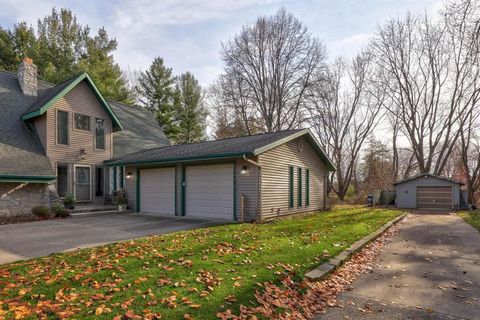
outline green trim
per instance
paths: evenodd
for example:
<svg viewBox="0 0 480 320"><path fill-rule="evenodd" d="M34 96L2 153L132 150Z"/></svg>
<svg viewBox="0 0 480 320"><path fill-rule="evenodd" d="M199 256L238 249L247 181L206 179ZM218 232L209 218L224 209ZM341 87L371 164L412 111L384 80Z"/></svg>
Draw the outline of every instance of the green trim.
<svg viewBox="0 0 480 320"><path fill-rule="evenodd" d="M117 189L117 167L113 167L113 191L116 191Z"/></svg>
<svg viewBox="0 0 480 320"><path fill-rule="evenodd" d="M182 166L181 187L181 216L185 216L186 214L185 210L186 208L185 204L186 202L185 192L186 190L185 171L186 167Z"/></svg>
<svg viewBox="0 0 480 320"><path fill-rule="evenodd" d="M119 184L121 189L125 188L124 187L124 171L125 167L124 166L120 166L119 168L120 174L119 181L120 179L119 183L120 182Z"/></svg>
<svg viewBox="0 0 480 320"><path fill-rule="evenodd" d="M297 196L297 205L298 207L302 207L302 185L303 187L302 178L302 168L300 167L298 167L297 172L297 181L298 185L297 190L298 195Z"/></svg>
<svg viewBox="0 0 480 320"><path fill-rule="evenodd" d="M305 129L281 139L278 140L260 148L254 150L253 155L256 156L288 142L302 136L307 135L307 136L315 150L320 157L327 165L327 170L332 171L336 171L336 168L332 161L331 161L309 129Z"/></svg>
<svg viewBox="0 0 480 320"><path fill-rule="evenodd" d="M146 165L165 164L182 161L198 161L216 159L225 159L245 156L250 155L254 155L250 153L224 153L222 154L217 154L213 155L203 156L183 157L169 158L162 160L152 160L130 161L110 160L104 161L105 165L110 167L120 165Z"/></svg>
<svg viewBox="0 0 480 320"><path fill-rule="evenodd" d="M30 176L10 175L0 175L0 182L15 182L36 183L48 183L57 179L57 177L55 176Z"/></svg>
<svg viewBox="0 0 480 320"><path fill-rule="evenodd" d="M233 217L234 221L238 221L237 212L237 165L235 160L233 163Z"/></svg>
<svg viewBox="0 0 480 320"><path fill-rule="evenodd" d="M51 99L43 105L40 109L27 113L23 114L21 118L23 121L37 117L42 115L53 105L60 99L68 93L82 81L87 79L87 83L92 90L94 94L102 105L112 121L114 129L119 129L113 131L124 130L119 120L109 105L101 94L91 78L86 72L83 72L71 83Z"/></svg>
<svg viewBox="0 0 480 320"><path fill-rule="evenodd" d="M293 166L289 166L289 175L288 179L289 187L289 208L293 208L294 206L294 182L293 184L294 176L294 168Z"/></svg>
<svg viewBox="0 0 480 320"><path fill-rule="evenodd" d="M310 205L310 169L306 169L305 174L305 205L308 206Z"/></svg>
<svg viewBox="0 0 480 320"><path fill-rule="evenodd" d="M140 176L140 171L137 167L136 172L136 205L135 212L140 212Z"/></svg>
<svg viewBox="0 0 480 320"><path fill-rule="evenodd" d="M174 178L174 212L175 216L178 216L177 201L177 197L178 195L177 188L178 190L177 185L178 181L177 180L177 167L175 167L174 170L175 177Z"/></svg>

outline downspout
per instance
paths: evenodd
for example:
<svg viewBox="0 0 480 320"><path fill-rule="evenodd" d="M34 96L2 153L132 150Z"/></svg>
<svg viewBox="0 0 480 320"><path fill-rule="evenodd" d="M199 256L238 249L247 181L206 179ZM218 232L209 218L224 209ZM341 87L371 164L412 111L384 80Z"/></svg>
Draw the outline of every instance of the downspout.
<svg viewBox="0 0 480 320"><path fill-rule="evenodd" d="M262 196L261 181L261 166L256 162L248 158L247 158L245 154L243 154L243 160L257 167L258 167L258 174L257 178L258 182L258 189L257 193L258 195L257 212L257 216L256 220L261 220L261 200Z"/></svg>

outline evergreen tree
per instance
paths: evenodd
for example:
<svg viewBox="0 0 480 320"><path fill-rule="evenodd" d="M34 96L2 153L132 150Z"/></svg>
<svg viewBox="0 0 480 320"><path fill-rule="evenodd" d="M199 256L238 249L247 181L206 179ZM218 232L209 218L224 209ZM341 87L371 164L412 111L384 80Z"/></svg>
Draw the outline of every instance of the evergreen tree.
<svg viewBox="0 0 480 320"><path fill-rule="evenodd" d="M165 66L162 58L156 57L146 72L141 72L138 81L136 88L139 98L140 103L147 109L154 113L158 121L160 126L169 139L175 140L176 135L178 132L178 128L175 122L175 112L173 108L174 100L174 89L175 79L172 74L172 69Z"/></svg>
<svg viewBox="0 0 480 320"><path fill-rule="evenodd" d="M175 141L177 143L188 143L200 141L205 139L206 118L208 114L203 102L202 89L198 83L198 82L190 72L188 72L181 75L178 79L175 91L175 110L179 131Z"/></svg>
<svg viewBox="0 0 480 320"><path fill-rule="evenodd" d="M26 56L32 58L37 66L39 78L54 83L59 83L83 71L88 72L103 95L108 98L124 102L131 102L131 96L119 66L113 59L112 52L116 50L117 44L116 39L110 39L104 28L99 29L94 37L90 36L90 29L88 25L84 26L78 23L74 14L68 9L57 10L53 8L50 15L38 20L38 31L36 36L32 28L24 22L15 25L11 31L0 28L0 68L12 71L16 71L21 60Z"/></svg>

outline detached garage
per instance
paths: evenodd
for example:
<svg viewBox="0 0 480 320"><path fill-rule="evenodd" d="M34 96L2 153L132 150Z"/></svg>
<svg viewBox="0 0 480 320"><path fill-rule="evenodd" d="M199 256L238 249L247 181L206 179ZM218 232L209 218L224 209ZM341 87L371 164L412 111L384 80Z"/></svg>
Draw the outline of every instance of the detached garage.
<svg viewBox="0 0 480 320"><path fill-rule="evenodd" d="M106 166L125 167L126 177L126 192L128 200L128 206L138 212L147 212L161 215L168 214L180 216L241 221L261 220L286 215L322 210L326 208L327 174L335 168L308 129L301 129L195 143L154 148L127 155L117 159L106 162Z"/></svg>
<svg viewBox="0 0 480 320"><path fill-rule="evenodd" d="M463 183L443 177L430 174L424 174L417 176L395 183L396 193L396 206L399 208L409 208L435 210L457 210L460 206L460 188Z"/></svg>

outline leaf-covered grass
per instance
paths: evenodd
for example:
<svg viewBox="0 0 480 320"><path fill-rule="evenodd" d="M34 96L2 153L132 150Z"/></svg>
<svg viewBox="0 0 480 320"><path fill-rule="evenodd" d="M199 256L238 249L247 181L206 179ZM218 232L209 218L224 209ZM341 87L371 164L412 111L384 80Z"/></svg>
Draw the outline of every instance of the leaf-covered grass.
<svg viewBox="0 0 480 320"><path fill-rule="evenodd" d="M119 243L0 266L0 315L9 318L15 314L35 318L45 314L52 319L65 316L73 316L78 319L92 318L111 319L117 316L140 316L153 319L155 314L161 314L163 319L181 319L187 314L196 319L214 319L217 312L227 309L237 310L240 304L249 305L255 300L254 293L260 287L256 284L278 279L282 273L294 271L300 277L309 270L337 254L354 242L402 213L401 211L380 208L348 207L301 217L296 217L263 224L236 224L192 230Z"/></svg>
<svg viewBox="0 0 480 320"><path fill-rule="evenodd" d="M456 214L465 220L466 222L470 224L478 230L480 231L480 211L460 211Z"/></svg>

